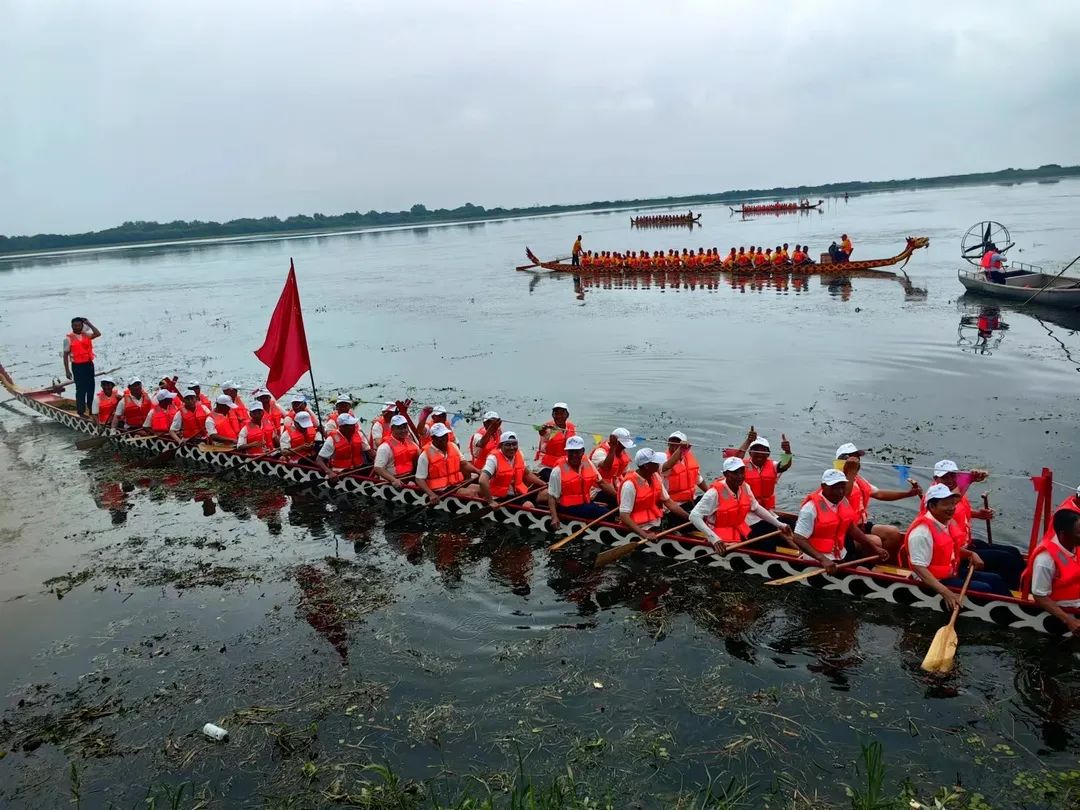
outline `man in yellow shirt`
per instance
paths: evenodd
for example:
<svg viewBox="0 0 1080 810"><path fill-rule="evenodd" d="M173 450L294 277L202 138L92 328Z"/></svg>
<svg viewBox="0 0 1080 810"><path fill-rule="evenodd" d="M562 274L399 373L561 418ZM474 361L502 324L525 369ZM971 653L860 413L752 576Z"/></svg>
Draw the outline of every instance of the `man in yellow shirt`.
<svg viewBox="0 0 1080 810"><path fill-rule="evenodd" d="M572 266L577 267L580 263L580 256L582 252L582 236L578 235L574 243L573 242L571 261Z"/></svg>
<svg viewBox="0 0 1080 810"><path fill-rule="evenodd" d="M851 254L853 251L853 245L851 240L847 234L842 234L841 239L840 249L843 254L843 260L846 261L850 259Z"/></svg>

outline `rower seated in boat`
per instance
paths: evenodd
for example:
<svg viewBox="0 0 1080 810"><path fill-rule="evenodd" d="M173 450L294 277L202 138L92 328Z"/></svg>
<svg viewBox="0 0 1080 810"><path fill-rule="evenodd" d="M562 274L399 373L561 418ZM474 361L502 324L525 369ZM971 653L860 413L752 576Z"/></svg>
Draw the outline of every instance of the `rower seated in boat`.
<svg viewBox="0 0 1080 810"><path fill-rule="evenodd" d="M317 445L321 445L321 439L312 414L305 410L301 410L284 426L279 439L283 457L292 461L299 461L311 455L311 449ZM365 458L367 453L366 441L361 430L356 429L355 433L360 438Z"/></svg>
<svg viewBox="0 0 1080 810"><path fill-rule="evenodd" d="M771 459L771 445L765 437L758 436L752 425L746 439L739 449L739 453L747 453L744 457L746 482L757 501L765 508L775 513L776 507L776 489L780 476L792 466L791 448L786 436L782 435L781 448L786 457L778 464ZM766 524L752 514L746 521L751 528L751 537L767 532ZM783 519L786 523L791 518Z"/></svg>
<svg viewBox="0 0 1080 810"><path fill-rule="evenodd" d="M478 490L473 486L461 486L465 481L467 476L479 475L479 471L463 457L458 447L452 438L452 433L444 423L436 422L431 426L428 444L420 454L417 461L415 478L418 487L426 494L429 505L435 505L451 490L456 490L457 494L464 496L474 496Z"/></svg>
<svg viewBox="0 0 1080 810"><path fill-rule="evenodd" d="M903 566L911 568L915 577L925 585L940 594L950 610L960 605L959 595L949 588L962 588L968 567L974 566L969 587L972 591L988 592L1006 596L1010 595L1010 590L998 575L983 570L983 561L975 551L964 546L962 528L953 519L959 497L943 484L934 484L927 489L927 510L911 523L905 535L900 561Z"/></svg>
<svg viewBox="0 0 1080 810"><path fill-rule="evenodd" d="M91 412L98 424L107 425L111 423L114 412L120 400L120 396L115 389L115 382L111 377L103 376L99 378L100 389L93 398Z"/></svg>
<svg viewBox="0 0 1080 810"><path fill-rule="evenodd" d="M611 498L615 498L615 488L611 482L603 480L593 462L585 457L585 442L581 436L572 436L566 440L566 459L552 470L548 480L547 497L551 528L556 531L561 525L560 514L589 521L597 519L611 510L610 504L595 501L597 494L602 491Z"/></svg>
<svg viewBox="0 0 1080 810"><path fill-rule="evenodd" d="M764 523L780 531L784 538L790 540L793 531L773 513L758 502L745 481L745 465L741 457L733 456L725 459L723 463L723 477L714 481L690 513L690 519L696 528L705 535L719 553L724 554L726 546L742 542L750 537L751 528L746 521L751 513Z"/></svg>
<svg viewBox="0 0 1080 810"><path fill-rule="evenodd" d="M234 382L229 380L222 383L220 387L223 393L231 397L236 407L235 414L242 427L248 420L248 408L240 397L238 391L238 385Z"/></svg>
<svg viewBox="0 0 1080 810"><path fill-rule="evenodd" d="M328 431L316 458L316 465L332 480L348 470L358 469L367 463L364 444L357 418L348 413L339 415L335 428Z"/></svg>
<svg viewBox="0 0 1080 810"><path fill-rule="evenodd" d="M680 431L675 431L670 434L668 441L668 450L665 461L661 467L661 474L671 498L685 510L691 510L698 492L706 493L709 488L702 475L698 461L694 455L686 434Z"/></svg>
<svg viewBox="0 0 1080 810"><path fill-rule="evenodd" d="M164 434L169 431L176 411L173 402L175 396L169 389L159 389L155 396L156 402L146 414L142 427L158 434Z"/></svg>
<svg viewBox="0 0 1080 810"><path fill-rule="evenodd" d="M236 449L253 456L262 455L273 451L277 444L277 438L272 421L266 414L263 404L257 399L248 407L248 422L241 428L236 441Z"/></svg>
<svg viewBox="0 0 1080 810"><path fill-rule="evenodd" d="M264 421L267 421L276 435L280 435L282 426L284 421L284 412L279 405L277 401L272 395L270 391L264 388L259 388L254 391L252 395L254 399L262 403L264 410Z"/></svg>
<svg viewBox="0 0 1080 810"><path fill-rule="evenodd" d="M803 551L803 559L814 559L830 573L835 573L837 563L864 550L869 554L876 554L883 563L890 558L879 537L863 532L858 523L856 510L849 503L846 493L849 482L844 473L834 468L825 471L822 476L820 489L807 495L800 509L792 538L796 546Z"/></svg>
<svg viewBox="0 0 1080 810"><path fill-rule="evenodd" d="M724 258L722 266L728 269L735 266L738 260L738 256L736 252L736 248L732 247L728 255Z"/></svg>
<svg viewBox="0 0 1080 810"><path fill-rule="evenodd" d="M841 235L840 250L842 257L841 261L849 261L853 251L853 243L846 233Z"/></svg>
<svg viewBox="0 0 1080 810"><path fill-rule="evenodd" d="M643 539L652 540L655 536L655 531L662 523L665 509L684 521L688 519L688 513L671 498L659 473L661 465L666 461L666 455L644 447L635 454L636 470L625 475L619 487L619 517L624 526Z"/></svg>
<svg viewBox="0 0 1080 810"><path fill-rule="evenodd" d="M909 490L882 490L871 484L861 476L861 458L865 452L851 443L846 443L837 449L835 457L843 466L843 471L848 481L846 497L855 513L859 528L865 533L879 538L890 555L895 558L903 542L903 534L896 526L871 522L868 512L870 499L887 502L922 496L921 486L915 479L909 479Z"/></svg>
<svg viewBox="0 0 1080 810"><path fill-rule="evenodd" d="M568 420L569 412L568 405L564 402L556 402L552 407L551 413L552 417L539 428L539 442L536 456L541 468L538 474L541 480L547 481L552 469L566 459L565 448L565 442L571 436L575 435L575 425Z"/></svg>
<svg viewBox="0 0 1080 810"><path fill-rule="evenodd" d="M546 483L526 467L524 457L519 448L519 439L514 431L504 431L501 435L497 451L490 454L485 461L479 479L479 494L490 506L494 506L501 500L518 495L523 495L533 488L544 487ZM527 507L532 506L532 502L528 499L522 504Z"/></svg>
<svg viewBox="0 0 1080 810"><path fill-rule="evenodd" d="M237 407L230 396L222 394L216 398L213 412L206 417L205 424L205 431L210 442L225 445L234 445L239 434L241 427L237 414Z"/></svg>
<svg viewBox="0 0 1080 810"><path fill-rule="evenodd" d="M1031 555L1023 577L1024 586L1028 587L1035 603L1063 623L1067 631L1075 635L1080 631L1080 621L1075 614L1065 610L1080 607L1080 556L1076 553L1080 542L1080 514L1069 509L1057 510L1053 517L1050 536L1043 539Z"/></svg>
<svg viewBox="0 0 1080 810"><path fill-rule="evenodd" d="M502 430L502 422L497 412L493 411L488 411L483 414L481 429L475 432L470 438L468 448L471 463L477 467L482 467L488 456L498 448L500 438Z"/></svg>
<svg viewBox="0 0 1080 810"><path fill-rule="evenodd" d="M206 436L206 421L210 411L199 400L197 393L189 387L184 394L182 406L174 414L170 427L170 435L173 440L179 442L189 441Z"/></svg>
<svg viewBox="0 0 1080 810"><path fill-rule="evenodd" d="M610 495L604 487L595 499L606 503L610 506L617 506L617 494L614 489L622 479L630 463L630 458L627 451L636 447L629 431L624 428L616 428L611 433L608 439L595 447L590 455L590 460L596 468L602 481L611 485L613 489Z"/></svg>
<svg viewBox="0 0 1080 810"><path fill-rule="evenodd" d="M390 435L385 438L376 451L373 469L374 474L397 488L403 487L402 477L410 476L414 473L420 449L410 431L410 425L407 417L399 413L390 419Z"/></svg>
<svg viewBox="0 0 1080 810"><path fill-rule="evenodd" d="M288 426L294 423L296 416L301 412L308 412L311 416L308 406L306 397L303 393L293 394L290 403L290 409L285 414L283 425Z"/></svg>
<svg viewBox="0 0 1080 810"><path fill-rule="evenodd" d="M116 429L122 427L128 430L141 428L152 405L150 398L144 389L139 377L131 380L113 411L112 428Z"/></svg>
<svg viewBox="0 0 1080 810"><path fill-rule="evenodd" d="M423 427L422 434L421 447L426 448L431 442L431 429L437 424L442 424L449 430L449 441L456 444L457 440L455 435L449 423L449 416L445 407L440 405L435 405L432 409L430 414Z"/></svg>

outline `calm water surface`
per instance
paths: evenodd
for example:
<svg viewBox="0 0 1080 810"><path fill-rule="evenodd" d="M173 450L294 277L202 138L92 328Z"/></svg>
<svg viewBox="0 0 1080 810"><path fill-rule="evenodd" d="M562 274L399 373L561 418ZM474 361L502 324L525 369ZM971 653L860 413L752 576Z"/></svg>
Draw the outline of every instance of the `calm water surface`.
<svg viewBox="0 0 1080 810"><path fill-rule="evenodd" d="M303 763L315 763L302 784L326 788L361 762L390 762L402 776L458 786L465 774L513 774L519 752L537 775L566 771L657 806L723 772L751 783L751 806L816 795L810 807L841 800L862 740L883 741L893 782L907 776L926 790L959 782L1015 807L1014 774L1077 766L1074 650L1042 638L962 621L959 670L945 681L926 678L917 666L941 618L876 604L856 603L638 560L594 573L589 547L549 556L543 539L498 528L457 535L438 525L383 531L383 507L294 500L258 483L144 468L106 451L78 454L70 433L14 406L0 407L0 679L7 706L0 742L0 797L11 806L57 806L70 800L73 761L84 806L131 806L161 782L191 781L217 806L259 805L267 794L299 789ZM658 446L673 428L688 432L706 469L717 471L722 447L738 444L751 424L770 439L791 438L797 460L781 485L781 504L795 507L845 440L872 448L866 475L881 487L897 486L896 462L926 468L942 457L990 469L995 541L1024 545L1034 500L1026 476L1048 465L1064 485L1080 481L1072 439L1080 348L1077 317L1036 308L1001 308L1002 329L980 342L972 325L987 303L965 296L955 277L960 235L986 217L1005 222L1017 243L1012 257L1058 270L1080 245L1080 183L878 194L827 203L823 214L739 219L722 207L705 208L701 229L630 231L625 212L226 245L132 250L0 262L0 358L18 382L36 385L59 373L59 342L73 313L87 315L103 330L98 367L121 366L120 379L171 372L210 383L232 377L253 388L264 374L254 357L292 256L295 260L321 394L347 389L366 401L404 395L467 413L493 407L528 432L555 400L567 400L580 430L601 434L622 425ZM909 234L932 239L909 263L910 285L887 279L732 284L727 278L601 282L514 272L526 244L542 256L564 255L577 232L597 251L809 242L816 254L843 231L853 235L857 258L893 255ZM206 720L229 721L232 742L212 747L197 732ZM876 508L879 520L909 521L915 505L904 501Z"/></svg>

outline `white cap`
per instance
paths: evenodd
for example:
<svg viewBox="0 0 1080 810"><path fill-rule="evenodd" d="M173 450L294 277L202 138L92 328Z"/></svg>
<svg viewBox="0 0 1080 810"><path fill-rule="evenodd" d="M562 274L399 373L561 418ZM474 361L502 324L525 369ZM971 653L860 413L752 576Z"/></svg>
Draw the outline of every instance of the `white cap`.
<svg viewBox="0 0 1080 810"><path fill-rule="evenodd" d="M677 439L681 442L687 442L687 435L680 431L673 431L669 436L669 441L673 439Z"/></svg>
<svg viewBox="0 0 1080 810"><path fill-rule="evenodd" d="M228 380L220 384L220 388L223 390L232 389L237 389L237 386L235 382L231 380Z"/></svg>
<svg viewBox="0 0 1080 810"><path fill-rule="evenodd" d="M733 472L745 468L745 464L742 458L737 456L731 456L723 460L722 469L725 472Z"/></svg>
<svg viewBox="0 0 1080 810"><path fill-rule="evenodd" d="M186 388L193 389L201 386L200 382L196 380L191 380Z"/></svg>
<svg viewBox="0 0 1080 810"><path fill-rule="evenodd" d="M185 399L189 397L196 397L199 395L188 387L183 394L179 395L180 397Z"/></svg>
<svg viewBox="0 0 1080 810"><path fill-rule="evenodd" d="M231 408L236 408L237 406L234 401L229 395L222 394L217 396L215 401L217 405L226 405Z"/></svg>
<svg viewBox="0 0 1080 810"><path fill-rule="evenodd" d="M344 393L342 394L338 394L331 398L331 403L336 404L342 402L346 402L350 404L354 401L354 396L350 393Z"/></svg>
<svg viewBox="0 0 1080 810"><path fill-rule="evenodd" d="M569 411L568 405L564 402L557 402L552 405L552 410L559 409L563 409Z"/></svg>
<svg viewBox="0 0 1080 810"><path fill-rule="evenodd" d="M349 425L356 425L358 422L357 418L353 415L348 413L344 413L339 416L336 421L338 426ZM298 414L297 417L298 417L304 414Z"/></svg>
<svg viewBox="0 0 1080 810"><path fill-rule="evenodd" d="M306 428L313 426L313 420L309 411L299 411L294 418L294 422L301 427ZM339 424L340 422L340 416L339 418Z"/></svg>
<svg viewBox="0 0 1080 810"><path fill-rule="evenodd" d="M396 415L391 418L390 422L391 426L402 426L408 424L407 419L402 415Z"/></svg>
<svg viewBox="0 0 1080 810"><path fill-rule="evenodd" d="M828 486L840 483L846 483L848 479L847 478L842 471L833 468L825 471L822 476L821 483Z"/></svg>
<svg viewBox="0 0 1080 810"><path fill-rule="evenodd" d="M749 450L757 446L760 446L765 448L771 450L771 446L769 442L766 438L762 437L757 437L749 446Z"/></svg>
<svg viewBox="0 0 1080 810"><path fill-rule="evenodd" d="M434 416L441 415L445 415L447 412L444 406L436 406L431 410L430 414Z"/></svg>
<svg viewBox="0 0 1080 810"><path fill-rule="evenodd" d="M397 408L396 403L392 402L385 402L383 408L383 412L396 412Z"/></svg>
<svg viewBox="0 0 1080 810"><path fill-rule="evenodd" d="M115 381L110 376L104 375L99 377L98 376L99 383L108 383L115 384Z"/></svg>
<svg viewBox="0 0 1080 810"><path fill-rule="evenodd" d="M432 437L439 437L448 436L451 432L449 428L443 423L434 423L431 427L429 432Z"/></svg>
<svg viewBox="0 0 1080 810"><path fill-rule="evenodd" d="M256 399L248 408L249 412L261 411L265 410L263 404Z"/></svg>
<svg viewBox="0 0 1080 810"><path fill-rule="evenodd" d="M263 396L271 396L271 393L266 389L261 387L254 390L252 396L257 399Z"/></svg>
<svg viewBox="0 0 1080 810"><path fill-rule="evenodd" d="M952 472L959 472L959 467L953 460L944 459L935 463L933 471L934 478L940 477Z"/></svg>
<svg viewBox="0 0 1080 810"><path fill-rule="evenodd" d="M156 398L159 400L163 400L172 399L175 395L170 390L166 389L161 389L156 392Z"/></svg>
<svg viewBox="0 0 1080 810"><path fill-rule="evenodd" d="M511 431L504 431L500 437L500 444L508 442L515 442L519 440L515 432Z"/></svg>
<svg viewBox="0 0 1080 810"><path fill-rule="evenodd" d="M579 436L571 436L565 441L565 450L584 450L585 446L584 439Z"/></svg>
<svg viewBox="0 0 1080 810"><path fill-rule="evenodd" d="M624 448L629 449L633 448L636 446L628 430L624 428L617 428L610 433L615 437Z"/></svg>
<svg viewBox="0 0 1080 810"><path fill-rule="evenodd" d="M846 443L837 448L835 457L838 459L845 455L863 455L864 451L859 450L854 443Z"/></svg>
<svg viewBox="0 0 1080 810"><path fill-rule="evenodd" d="M289 402L295 402L306 403L307 401L306 396L302 393L292 395Z"/></svg>
<svg viewBox="0 0 1080 810"><path fill-rule="evenodd" d="M945 484L934 484L927 489L926 496L926 501L928 502L932 500L951 497L954 493Z"/></svg>
<svg viewBox="0 0 1080 810"><path fill-rule="evenodd" d="M141 384L142 382L140 378L139 377L135 377L129 381L128 385Z"/></svg>
<svg viewBox="0 0 1080 810"><path fill-rule="evenodd" d="M635 458L635 465L638 467L651 463L663 464L667 459L667 454L662 452L657 452L649 448L643 448L636 453Z"/></svg>
<svg viewBox="0 0 1080 810"><path fill-rule="evenodd" d="M494 411L488 411L483 414L482 421L485 422L499 419L499 415Z"/></svg>

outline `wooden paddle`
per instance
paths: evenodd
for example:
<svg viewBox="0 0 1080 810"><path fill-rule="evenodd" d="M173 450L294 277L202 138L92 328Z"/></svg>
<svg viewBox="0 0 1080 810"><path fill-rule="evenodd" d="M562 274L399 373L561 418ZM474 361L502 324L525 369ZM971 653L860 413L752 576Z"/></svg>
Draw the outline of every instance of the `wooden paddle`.
<svg viewBox="0 0 1080 810"><path fill-rule="evenodd" d="M769 581L764 584L774 586L789 584L794 582L808 579L827 572L824 567L816 567L802 573ZM879 555L872 555L856 560L842 563L836 567L839 569L845 569L880 559Z"/></svg>
<svg viewBox="0 0 1080 810"><path fill-rule="evenodd" d="M94 449L102 446L109 442L115 436L103 435L75 441L75 447L79 450L85 450Z"/></svg>
<svg viewBox="0 0 1080 810"><path fill-rule="evenodd" d="M583 534L592 527L616 514L619 508L615 508L588 523L579 530L560 540L547 547L549 551L555 551L560 549L575 539Z"/></svg>
<svg viewBox="0 0 1080 810"><path fill-rule="evenodd" d="M47 392L58 393L67 387L74 384L74 380L68 380L66 381L57 383L51 386L40 390ZM122 367L117 367L115 368L94 373L95 378L118 371Z"/></svg>
<svg viewBox="0 0 1080 810"><path fill-rule="evenodd" d="M992 534L991 520L989 517L985 519L985 523L987 536L987 541L988 545L993 545ZM985 509L989 509L989 493L983 493L982 498Z"/></svg>
<svg viewBox="0 0 1080 810"><path fill-rule="evenodd" d="M948 673L952 669L958 642L955 626L960 610L974 572L974 566L969 564L969 569L959 596L961 602L954 608L949 622L938 630L922 662L921 666L924 671L931 672Z"/></svg>
<svg viewBox="0 0 1080 810"><path fill-rule="evenodd" d="M689 521L662 532L649 539L643 539L610 549L598 554L594 564L594 568L601 568L631 554L646 544L660 539L693 524Z"/></svg>
<svg viewBox="0 0 1080 810"><path fill-rule="evenodd" d="M459 527L475 521L486 516L495 510L518 501L524 500L546 488L546 485L527 491L527 492L486 507L482 509L462 515L456 516L451 522L451 527Z"/></svg>
<svg viewBox="0 0 1080 810"><path fill-rule="evenodd" d="M425 493L423 502L416 509L411 509L396 517L388 521L384 525L384 529L389 528L416 516L421 513L434 506L427 501L427 496ZM447 496L455 492L472 483L468 478L461 483L452 487L444 492L440 493L443 497Z"/></svg>
<svg viewBox="0 0 1080 810"><path fill-rule="evenodd" d="M725 547L723 554L726 554L762 540L771 538L781 534L780 529L775 531ZM703 557L699 556L695 556L687 560L682 561L670 567L675 568L712 556L724 556L714 549L708 554Z"/></svg>

